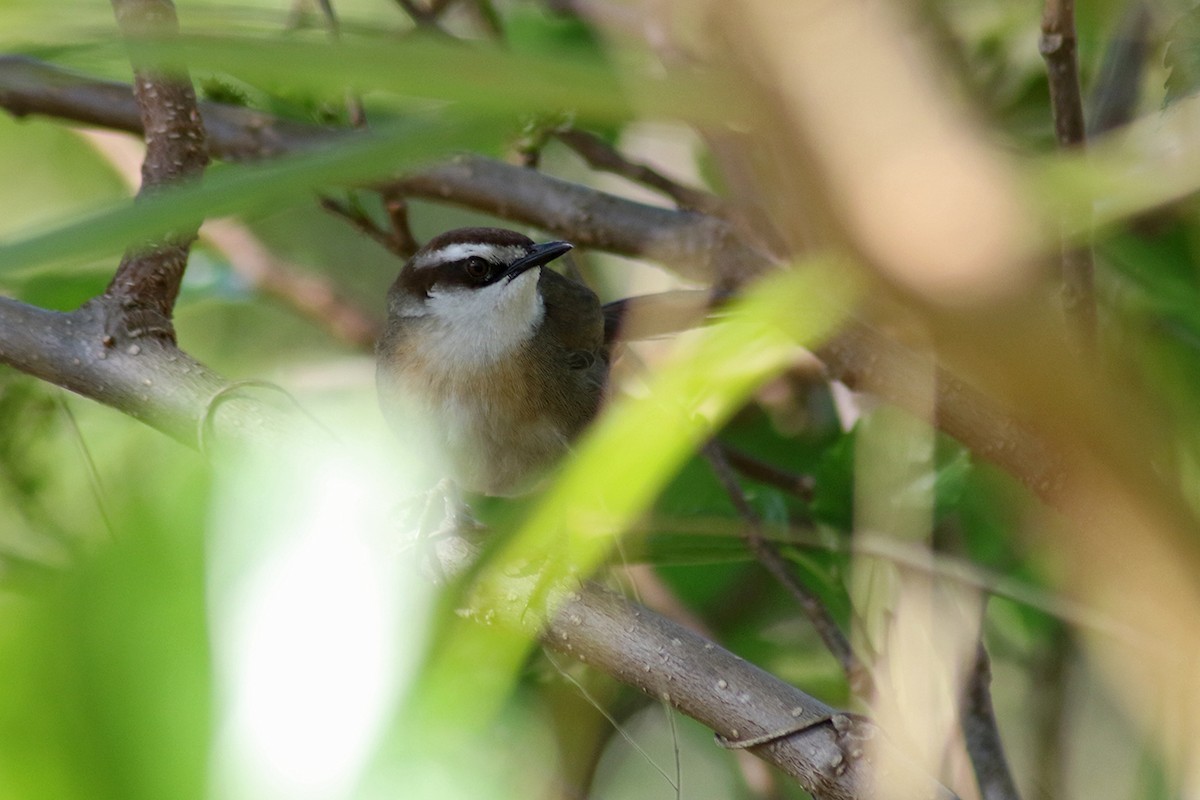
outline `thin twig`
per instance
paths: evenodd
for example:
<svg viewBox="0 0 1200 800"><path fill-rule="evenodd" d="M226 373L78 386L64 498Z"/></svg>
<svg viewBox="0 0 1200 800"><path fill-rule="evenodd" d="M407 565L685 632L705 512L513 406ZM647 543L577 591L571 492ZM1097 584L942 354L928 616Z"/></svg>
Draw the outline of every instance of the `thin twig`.
<svg viewBox="0 0 1200 800"><path fill-rule="evenodd" d="M990 658L981 641L977 646L976 657L967 682L961 714L961 722L967 748L983 800L1020 800L1020 796L1012 776L1002 743L990 693L991 675Z"/></svg>
<svg viewBox="0 0 1200 800"><path fill-rule="evenodd" d="M1039 49L1046 63L1056 139L1062 149L1084 147L1086 130L1078 68L1077 45L1074 17L1074 0L1045 0ZM1090 246L1073 246L1064 240L1062 247L1063 301L1064 309L1085 351L1089 353L1095 349L1097 318L1093 254Z"/></svg>
<svg viewBox="0 0 1200 800"><path fill-rule="evenodd" d="M748 478L780 489L808 501L812 499L814 480L812 476L787 471L759 459L749 454L722 443L722 451L731 466Z"/></svg>
<svg viewBox="0 0 1200 800"><path fill-rule="evenodd" d="M406 250L406 246L395 238L391 232L385 230L380 226L361 208L354 204L346 203L324 195L320 200L320 206L325 210L347 221L356 229L369 237L385 248L402 258L407 258L412 254Z"/></svg>
<svg viewBox="0 0 1200 800"><path fill-rule="evenodd" d="M684 277L714 283L720 289L742 284L771 267L771 259L746 243L731 223L699 212L675 210L632 201L521 167L478 156L464 156L408 174L394 182L407 196L466 205L488 213L538 227L571 240L575 245L659 261Z"/></svg>
<svg viewBox="0 0 1200 800"><path fill-rule="evenodd" d="M692 210L720 217L726 216L726 210L721 200L713 194L682 185L647 165L629 160L599 136L575 127L553 131L553 135L578 154L594 169L610 172L663 193L670 198L682 209Z"/></svg>
<svg viewBox="0 0 1200 800"><path fill-rule="evenodd" d="M871 680L870 675L855 655L847 639L819 598L795 578L777 549L764 536L761 519L751 506L733 471L722 446L711 440L702 450L715 475L730 498L736 510L745 522L744 537L749 548L756 558L795 599L843 670L854 694L861 697L869 696Z"/></svg>
<svg viewBox="0 0 1200 800"><path fill-rule="evenodd" d="M391 229L391 239L394 245L392 251L404 258L410 258L419 248L419 244L409 225L409 208L406 198L396 190L385 188L381 193L384 209L388 217Z"/></svg>

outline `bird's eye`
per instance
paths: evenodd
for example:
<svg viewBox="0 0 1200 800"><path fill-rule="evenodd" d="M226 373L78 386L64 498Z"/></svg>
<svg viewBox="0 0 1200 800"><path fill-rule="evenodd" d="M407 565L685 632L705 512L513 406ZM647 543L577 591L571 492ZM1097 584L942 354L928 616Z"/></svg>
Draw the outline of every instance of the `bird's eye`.
<svg viewBox="0 0 1200 800"><path fill-rule="evenodd" d="M465 271L470 278L477 280L482 280L487 278L490 271L490 266L487 261L480 257L475 256L468 259L465 264Z"/></svg>

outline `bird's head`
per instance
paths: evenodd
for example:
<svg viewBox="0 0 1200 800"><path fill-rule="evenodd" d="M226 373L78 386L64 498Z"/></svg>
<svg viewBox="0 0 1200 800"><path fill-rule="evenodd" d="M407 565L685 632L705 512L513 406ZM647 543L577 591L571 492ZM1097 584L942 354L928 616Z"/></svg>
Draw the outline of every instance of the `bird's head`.
<svg viewBox="0 0 1200 800"><path fill-rule="evenodd" d="M396 324L420 321L441 337L443 357L472 364L497 359L532 337L545 316L545 304L538 287L541 267L573 248L568 242L554 241L538 244L516 231L483 227L454 229L429 240L405 265L388 293L389 318Z"/></svg>

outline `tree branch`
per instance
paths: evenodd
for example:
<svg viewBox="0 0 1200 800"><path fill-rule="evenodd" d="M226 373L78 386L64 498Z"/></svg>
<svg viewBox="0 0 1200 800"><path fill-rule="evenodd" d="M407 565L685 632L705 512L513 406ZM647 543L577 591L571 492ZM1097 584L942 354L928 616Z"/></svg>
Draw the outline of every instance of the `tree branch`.
<svg viewBox="0 0 1200 800"><path fill-rule="evenodd" d="M440 201L450 201L530 225L570 238L577 245L660 262L688 279L711 281L722 287L739 285L770 268L768 258L747 246L729 223L697 212L675 210L638 203L537 172L479 156L463 156L408 175L394 184L405 195Z"/></svg>
<svg viewBox="0 0 1200 800"><path fill-rule="evenodd" d="M146 145L139 199L162 187L199 179L209 161L204 130L186 68L134 61L134 93ZM188 254L200 222L150 245L133 246L126 252L101 302L113 301L120 310L121 332L132 338L153 335L175 340L171 317L187 263ZM145 36L169 37L178 33L178 22L170 0L112 0L119 27L126 38Z"/></svg>
<svg viewBox="0 0 1200 800"><path fill-rule="evenodd" d="M269 406L240 394L229 395L230 383L165 340L150 336L118 347L103 344L111 323L108 309L92 302L72 312L48 311L0 296L0 362L126 413L192 448L201 448L201 426L210 425L213 440L243 439L276 433L285 427L283 417Z"/></svg>
<svg viewBox="0 0 1200 800"><path fill-rule="evenodd" d="M1020 796L1009 769L990 694L991 669L989 656L981 640L977 647L975 662L968 678L961 715L963 732L967 748L979 787L982 800L1019 800Z"/></svg>
<svg viewBox="0 0 1200 800"><path fill-rule="evenodd" d="M129 85L92 79L28 57L8 55L0 57L0 105L16 117L39 115L143 135L139 108ZM347 133L341 130L294 122L240 106L200 101L199 106L207 136L207 146L211 156L229 161L244 161L270 158L316 146Z"/></svg>
<svg viewBox="0 0 1200 800"><path fill-rule="evenodd" d="M1046 63L1056 138L1061 148L1066 149L1084 146L1086 129L1078 69L1077 46L1074 17L1074 0L1045 0L1039 49ZM1097 333L1094 260L1090 246L1073 246L1064 240L1062 247L1063 303L1065 311L1086 352L1094 350Z"/></svg>
<svg viewBox="0 0 1200 800"><path fill-rule="evenodd" d="M405 244L397 239L394 231L387 231L378 225L356 201L345 202L328 196L322 196L319 201L321 208L346 222L359 232L400 258L406 259L413 254L405 251Z"/></svg>
<svg viewBox="0 0 1200 800"><path fill-rule="evenodd" d="M543 637L546 645L573 658L585 657L590 664L662 701L713 729L728 747L750 746L752 752L796 778L818 800L889 798L890 776L878 774L870 758L877 747L889 747L884 737L861 717L841 713L670 620L591 584L567 599L551 620ZM955 795L926 776L914 785L924 787L917 797L947 800Z"/></svg>
<svg viewBox="0 0 1200 800"><path fill-rule="evenodd" d="M710 193L682 185L647 165L630 161L601 138L587 131L570 128L553 132L554 136L582 157L593 169L604 170L657 190L673 200L680 208L696 211L718 217L724 216L723 204L718 197Z"/></svg>
<svg viewBox="0 0 1200 800"><path fill-rule="evenodd" d="M811 501L815 484L814 478L810 475L790 472L723 443L720 448L730 466L750 479L772 486L807 501Z"/></svg>
<svg viewBox="0 0 1200 800"><path fill-rule="evenodd" d="M744 538L750 551L784 589L795 599L825 645L841 666L854 695L860 697L870 697L872 681L870 673L859 660L847 639L818 596L801 583L792 573L777 550L763 535L761 520L750 505L720 445L711 441L702 449L718 480L729 496L737 512L744 522Z"/></svg>

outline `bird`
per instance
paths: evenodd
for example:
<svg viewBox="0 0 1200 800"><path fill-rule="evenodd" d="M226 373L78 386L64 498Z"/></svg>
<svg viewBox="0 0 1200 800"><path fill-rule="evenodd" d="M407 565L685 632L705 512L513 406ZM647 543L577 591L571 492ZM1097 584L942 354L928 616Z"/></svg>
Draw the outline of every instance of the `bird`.
<svg viewBox="0 0 1200 800"><path fill-rule="evenodd" d="M449 479L463 491L509 497L530 491L599 412L608 378L609 356L604 315L597 295L585 286L546 267L574 247L566 241L535 242L519 232L490 226L450 230L429 240L403 265L387 294L387 324L376 346L376 382L382 412L404 442L435 462L441 479Z"/></svg>

